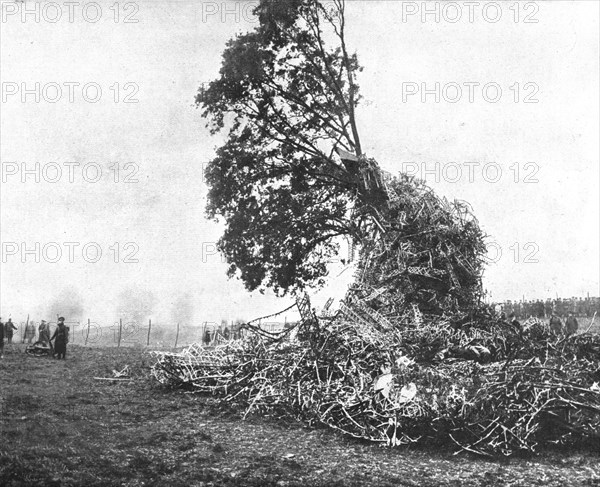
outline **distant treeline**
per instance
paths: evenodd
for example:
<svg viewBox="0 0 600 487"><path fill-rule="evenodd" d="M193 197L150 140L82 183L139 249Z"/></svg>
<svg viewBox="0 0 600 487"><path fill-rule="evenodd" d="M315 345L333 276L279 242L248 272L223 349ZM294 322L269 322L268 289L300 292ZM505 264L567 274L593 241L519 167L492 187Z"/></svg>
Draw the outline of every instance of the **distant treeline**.
<svg viewBox="0 0 600 487"><path fill-rule="evenodd" d="M541 300L517 301L507 301L495 304L500 306L502 310L507 316L514 313L516 317L523 318L533 317L544 318L550 317L553 313L560 316L565 316L571 313L578 317L592 317L595 313L600 313L600 298L596 297L574 298L562 298Z"/></svg>

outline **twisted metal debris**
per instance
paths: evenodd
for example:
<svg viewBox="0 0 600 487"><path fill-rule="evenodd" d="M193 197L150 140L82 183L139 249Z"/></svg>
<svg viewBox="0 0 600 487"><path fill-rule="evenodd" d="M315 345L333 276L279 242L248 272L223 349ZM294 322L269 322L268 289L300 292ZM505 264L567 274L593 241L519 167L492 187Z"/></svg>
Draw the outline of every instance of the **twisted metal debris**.
<svg viewBox="0 0 600 487"><path fill-rule="evenodd" d="M534 452L545 445L556 444L598 447L600 436L600 338L596 335L586 334L568 338L557 336L542 322L533 320L517 331L501 321L485 327L472 326L457 328L445 321L415 323L416 315L403 317L403 326L388 326L389 321L372 326L377 317L348 302L332 320L318 320L304 302L304 320L295 338L251 334L244 339L229 341L210 349L194 345L179 353L157 352L152 374L162 384L221 396L224 401L238 405L245 410L244 416L257 413L293 417L310 424L321 423L353 437L394 446L412 444L451 445L457 451L467 451L489 456L508 456L521 452Z"/></svg>

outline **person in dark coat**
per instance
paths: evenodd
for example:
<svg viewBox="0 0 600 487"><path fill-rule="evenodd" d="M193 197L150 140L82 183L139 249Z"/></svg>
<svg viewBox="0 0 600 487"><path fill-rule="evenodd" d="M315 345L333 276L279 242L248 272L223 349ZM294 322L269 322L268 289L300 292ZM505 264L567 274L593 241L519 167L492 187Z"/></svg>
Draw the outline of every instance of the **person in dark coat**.
<svg viewBox="0 0 600 487"><path fill-rule="evenodd" d="M38 329L39 333L39 341L48 342L50 341L50 333L49 326L46 322L45 320L41 320L41 322Z"/></svg>
<svg viewBox="0 0 600 487"><path fill-rule="evenodd" d="M568 336L573 335L578 332L578 322L573 313L569 313L568 317L565 324L566 328L566 332Z"/></svg>
<svg viewBox="0 0 600 487"><path fill-rule="evenodd" d="M4 325L1 320L1 317L0 320L0 359L3 358L4 344Z"/></svg>
<svg viewBox="0 0 600 487"><path fill-rule="evenodd" d="M212 338L209 330L206 330L204 335L203 340L204 343L207 347L210 343Z"/></svg>
<svg viewBox="0 0 600 487"><path fill-rule="evenodd" d="M26 324L24 340L27 340L29 344L30 343L34 340L36 331L35 330L35 323L32 321Z"/></svg>
<svg viewBox="0 0 600 487"><path fill-rule="evenodd" d="M17 328L12 322L11 318L9 318L7 322L4 326L6 338L8 343L11 344L13 336L14 330L17 330Z"/></svg>
<svg viewBox="0 0 600 487"><path fill-rule="evenodd" d="M559 316L553 313L550 319L549 325L552 330L553 330L555 334L559 335L564 334L564 326L562 321Z"/></svg>
<svg viewBox="0 0 600 487"><path fill-rule="evenodd" d="M65 326L63 317L58 318L58 325L50 341L55 341L54 346L54 355L59 359L66 359L66 346L68 342L68 335L69 329Z"/></svg>

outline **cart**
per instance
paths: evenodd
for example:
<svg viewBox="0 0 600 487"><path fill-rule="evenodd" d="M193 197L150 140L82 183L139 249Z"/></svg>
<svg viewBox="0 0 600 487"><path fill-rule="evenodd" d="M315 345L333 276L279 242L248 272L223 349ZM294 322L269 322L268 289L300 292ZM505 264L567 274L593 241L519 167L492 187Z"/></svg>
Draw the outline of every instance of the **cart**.
<svg viewBox="0 0 600 487"><path fill-rule="evenodd" d="M37 356L53 356L54 352L53 346L52 346L51 342L38 340L38 341L31 345L27 346L25 352L30 355Z"/></svg>

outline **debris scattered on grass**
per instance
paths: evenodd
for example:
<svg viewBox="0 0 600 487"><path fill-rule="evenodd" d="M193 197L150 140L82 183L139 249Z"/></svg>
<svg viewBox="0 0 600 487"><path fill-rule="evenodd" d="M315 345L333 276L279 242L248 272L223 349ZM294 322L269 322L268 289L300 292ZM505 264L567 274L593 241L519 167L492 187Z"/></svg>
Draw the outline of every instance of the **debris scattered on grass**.
<svg viewBox="0 0 600 487"><path fill-rule="evenodd" d="M118 371L114 369L112 370L114 378L129 377L130 374L129 367L127 364L121 371Z"/></svg>

